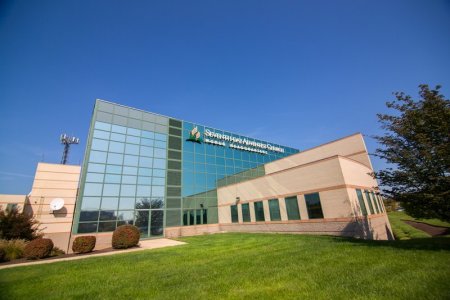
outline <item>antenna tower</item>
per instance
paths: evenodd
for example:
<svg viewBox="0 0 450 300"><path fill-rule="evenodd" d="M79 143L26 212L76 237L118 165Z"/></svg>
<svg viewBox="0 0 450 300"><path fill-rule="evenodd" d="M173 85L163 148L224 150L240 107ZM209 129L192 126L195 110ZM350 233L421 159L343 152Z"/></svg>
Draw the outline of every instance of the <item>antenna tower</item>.
<svg viewBox="0 0 450 300"><path fill-rule="evenodd" d="M79 144L79 138L73 137L66 134L61 134L60 138L61 144L65 145L64 146L63 155L62 154L61 164L66 164L68 157L70 146L72 144Z"/></svg>

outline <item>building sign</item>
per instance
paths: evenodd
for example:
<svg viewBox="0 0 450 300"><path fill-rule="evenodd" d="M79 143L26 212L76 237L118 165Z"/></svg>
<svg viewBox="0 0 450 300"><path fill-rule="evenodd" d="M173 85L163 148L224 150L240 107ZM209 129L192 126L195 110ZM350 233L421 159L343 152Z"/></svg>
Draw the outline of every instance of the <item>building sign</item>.
<svg viewBox="0 0 450 300"><path fill-rule="evenodd" d="M189 133L189 139L188 137L187 141L191 141L199 143L203 142L202 141L200 132L199 132L197 127L194 127Z"/></svg>
<svg viewBox="0 0 450 300"><path fill-rule="evenodd" d="M284 148L279 147L272 145L268 143L251 141L245 138L240 138L214 132L209 129L205 129L204 136L206 137L203 139L201 138L201 134L197 127L194 127L189 133L189 137L185 140L200 143L204 142L210 144L226 147L227 146L230 148L263 154L268 154L268 151L283 153L285 152Z"/></svg>
<svg viewBox="0 0 450 300"><path fill-rule="evenodd" d="M214 132L209 129L205 129L204 136L204 142L207 143L220 146L227 146L231 148L241 150L263 154L268 154L268 151L283 153L285 152L284 148L279 147L272 145L268 143L252 141L245 138L240 138ZM197 130L197 127L193 128Z"/></svg>

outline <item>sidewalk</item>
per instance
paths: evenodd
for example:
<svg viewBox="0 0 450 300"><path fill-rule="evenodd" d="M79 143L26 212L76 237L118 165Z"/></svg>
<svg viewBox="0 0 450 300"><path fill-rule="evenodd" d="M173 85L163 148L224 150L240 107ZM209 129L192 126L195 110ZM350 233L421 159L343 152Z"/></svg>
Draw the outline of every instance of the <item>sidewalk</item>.
<svg viewBox="0 0 450 300"><path fill-rule="evenodd" d="M0 269L4 269L23 266L37 265L42 264L54 263L64 261L77 260L96 257L112 255L133 252L151 249L161 248L175 246L186 244L185 242L176 241L164 238L159 239L149 240L143 240L139 242L140 247L108 252L88 255L68 257L59 259L43 260L30 261L25 263L15 264L0 266Z"/></svg>

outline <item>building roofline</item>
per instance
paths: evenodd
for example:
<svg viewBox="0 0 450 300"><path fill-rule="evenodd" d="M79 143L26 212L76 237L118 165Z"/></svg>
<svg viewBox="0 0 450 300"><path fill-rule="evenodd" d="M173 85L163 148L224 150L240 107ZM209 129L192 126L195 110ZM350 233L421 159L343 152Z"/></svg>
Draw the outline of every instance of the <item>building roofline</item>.
<svg viewBox="0 0 450 300"><path fill-rule="evenodd" d="M354 136L360 135L363 141L364 142L364 140L363 136L361 132L357 132L352 134L351 134L347 136L340 138L337 139L326 143L315 146L311 148L309 148L299 152L300 153L295 153L298 154L303 153L309 151L314 150L321 147L338 142L339 141L347 139ZM365 147L366 153L367 151L367 150L364 143L364 149Z"/></svg>
<svg viewBox="0 0 450 300"><path fill-rule="evenodd" d="M296 154L301 152L301 150L293 147L271 142L261 139L237 133L227 130L217 128L194 122L188 120L178 119L175 117L173 117L148 111L141 109L125 105L110 101L97 98L96 101L99 101L111 104L120 106L126 108L137 110L142 112L149 113L163 117L171 119L181 120L182 122L186 122L191 123L198 126L202 126L211 129L219 131L225 131L231 134L248 137L259 141L271 144L275 146L279 146L296 150L300 151L299 152L290 154Z"/></svg>

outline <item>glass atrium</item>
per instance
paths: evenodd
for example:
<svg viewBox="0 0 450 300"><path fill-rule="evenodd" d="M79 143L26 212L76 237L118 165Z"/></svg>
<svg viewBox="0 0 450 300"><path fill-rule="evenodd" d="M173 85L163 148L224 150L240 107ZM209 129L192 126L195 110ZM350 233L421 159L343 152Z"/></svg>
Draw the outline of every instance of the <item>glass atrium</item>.
<svg viewBox="0 0 450 300"><path fill-rule="evenodd" d="M217 187L235 183L264 175L263 164L298 152L298 150L175 119L103 101L97 100L95 106L87 143L73 229L73 233L109 232L123 224L133 224L140 228L142 238L163 236L165 227L213 224L218 222L217 209ZM205 132L213 133L213 137L205 138Z"/></svg>

